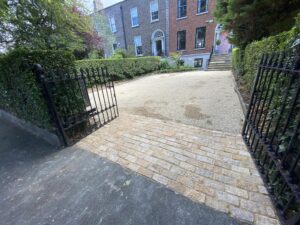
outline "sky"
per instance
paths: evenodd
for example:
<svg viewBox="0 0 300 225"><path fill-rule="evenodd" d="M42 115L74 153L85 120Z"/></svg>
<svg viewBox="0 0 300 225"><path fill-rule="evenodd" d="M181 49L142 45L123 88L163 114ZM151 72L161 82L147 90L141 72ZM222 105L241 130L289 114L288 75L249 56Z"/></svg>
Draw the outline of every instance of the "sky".
<svg viewBox="0 0 300 225"><path fill-rule="evenodd" d="M116 3L122 1L120 0L102 0L102 2L105 8L106 7L110 6ZM86 4L86 5L91 11L93 8L93 0L81 0L82 2Z"/></svg>

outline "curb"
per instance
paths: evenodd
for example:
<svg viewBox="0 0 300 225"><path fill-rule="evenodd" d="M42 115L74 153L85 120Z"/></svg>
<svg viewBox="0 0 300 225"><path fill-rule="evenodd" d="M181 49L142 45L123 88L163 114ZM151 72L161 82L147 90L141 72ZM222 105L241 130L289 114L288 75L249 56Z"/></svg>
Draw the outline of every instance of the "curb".
<svg viewBox="0 0 300 225"><path fill-rule="evenodd" d="M60 147L61 145L60 141L57 135L54 134L45 129L40 128L34 125L33 124L22 119L20 119L6 111L0 109L0 119L2 119L9 122L18 127L36 136L37 137L42 139L48 143L56 147Z"/></svg>

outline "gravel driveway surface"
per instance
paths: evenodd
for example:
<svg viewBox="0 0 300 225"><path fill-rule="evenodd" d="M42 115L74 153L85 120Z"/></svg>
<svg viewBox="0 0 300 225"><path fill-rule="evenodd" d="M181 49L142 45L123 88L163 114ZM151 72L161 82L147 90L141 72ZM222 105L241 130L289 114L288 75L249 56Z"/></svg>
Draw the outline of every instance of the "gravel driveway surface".
<svg viewBox="0 0 300 225"><path fill-rule="evenodd" d="M233 133L240 133L243 119L243 112L237 96L234 90L234 82L232 73L229 71L214 71L210 72L202 71L156 75L144 77L128 82L120 83L116 85L117 96L121 113L123 111L128 113L156 118L164 120L171 120L182 123L199 127Z"/></svg>

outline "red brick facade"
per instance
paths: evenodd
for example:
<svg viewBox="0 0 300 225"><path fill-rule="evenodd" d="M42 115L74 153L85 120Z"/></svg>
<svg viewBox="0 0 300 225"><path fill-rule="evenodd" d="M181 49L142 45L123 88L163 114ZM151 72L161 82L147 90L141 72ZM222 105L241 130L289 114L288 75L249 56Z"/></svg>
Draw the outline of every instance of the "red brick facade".
<svg viewBox="0 0 300 225"><path fill-rule="evenodd" d="M197 0L187 0L187 17L183 18L177 18L177 0L169 0L170 20L170 52L177 52L177 32L179 31L186 30L186 49L181 53L184 55L192 55L197 54L210 53L214 42L214 38L216 25L213 21L213 11L216 4L216 0L208 0L208 11L209 12L197 15ZM206 39L205 48L201 49L195 49L195 35L197 27L206 27Z"/></svg>

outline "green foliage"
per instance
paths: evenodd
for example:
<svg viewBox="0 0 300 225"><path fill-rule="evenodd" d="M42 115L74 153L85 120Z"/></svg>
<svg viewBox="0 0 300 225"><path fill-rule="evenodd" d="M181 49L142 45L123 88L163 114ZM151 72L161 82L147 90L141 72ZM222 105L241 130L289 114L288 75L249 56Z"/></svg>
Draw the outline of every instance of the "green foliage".
<svg viewBox="0 0 300 225"><path fill-rule="evenodd" d="M72 50L84 47L83 46L83 38L80 34L87 32L90 32L91 26L88 16L84 16L82 6L78 5L76 0L55 1L43 0L36 0L32 1L24 0L18 1L6 1L5 6L7 7L0 7L0 43L6 47L22 48L43 50L50 49L59 49Z"/></svg>
<svg viewBox="0 0 300 225"><path fill-rule="evenodd" d="M257 1L249 0L217 0L216 8L214 14L215 18L219 23L224 25L224 29L232 32L232 36L230 38L230 42L243 49L246 45L254 41L260 40L265 37L278 34L284 31L290 30L294 25L295 20L294 19L296 15L300 12L300 7L299 0L261 0Z"/></svg>
<svg viewBox="0 0 300 225"><path fill-rule="evenodd" d="M216 41L216 45L219 46L221 44L221 40L219 39Z"/></svg>
<svg viewBox="0 0 300 225"><path fill-rule="evenodd" d="M281 51L289 47L291 47L296 38L298 34L294 28L290 31L281 33L281 34L274 36L269 37L264 39L260 41L256 41L248 45L245 50L243 62L244 66L244 74L243 78L245 81L248 89L250 90L257 72L258 65L263 54L268 53L279 51Z"/></svg>
<svg viewBox="0 0 300 225"><path fill-rule="evenodd" d="M243 58L243 51L239 48L234 48L232 52L232 60L233 72L237 75L243 75L244 71Z"/></svg>
<svg viewBox="0 0 300 225"><path fill-rule="evenodd" d="M18 49L0 57L0 108L12 113L18 117L31 122L36 125L42 128L51 129L51 124L47 106L45 101L42 95L40 87L37 82L36 75L32 72L33 64L38 63L42 65L46 71L54 68L71 69L74 65L74 58L71 53L62 51L30 51ZM61 91L62 95L65 92Z"/></svg>
<svg viewBox="0 0 300 225"><path fill-rule="evenodd" d="M88 60L82 60L76 61L76 66L79 70L79 68L102 67L107 67L109 73L113 76L114 80L118 80L129 79L133 78L133 77L148 73L158 70L160 65L160 57L140 57L138 58L132 58L110 59Z"/></svg>
<svg viewBox="0 0 300 225"><path fill-rule="evenodd" d="M168 61L166 59L162 59L164 60L161 60L160 66L160 70L164 70L172 68Z"/></svg>
<svg viewBox="0 0 300 225"><path fill-rule="evenodd" d="M181 65L182 66L184 65L184 61L181 59L182 55L180 52L173 52L170 54L170 58L175 62L177 68L179 69Z"/></svg>
<svg viewBox="0 0 300 225"><path fill-rule="evenodd" d="M114 59L130 58L134 58L135 56L133 51L124 49L117 49L114 53L112 57Z"/></svg>

